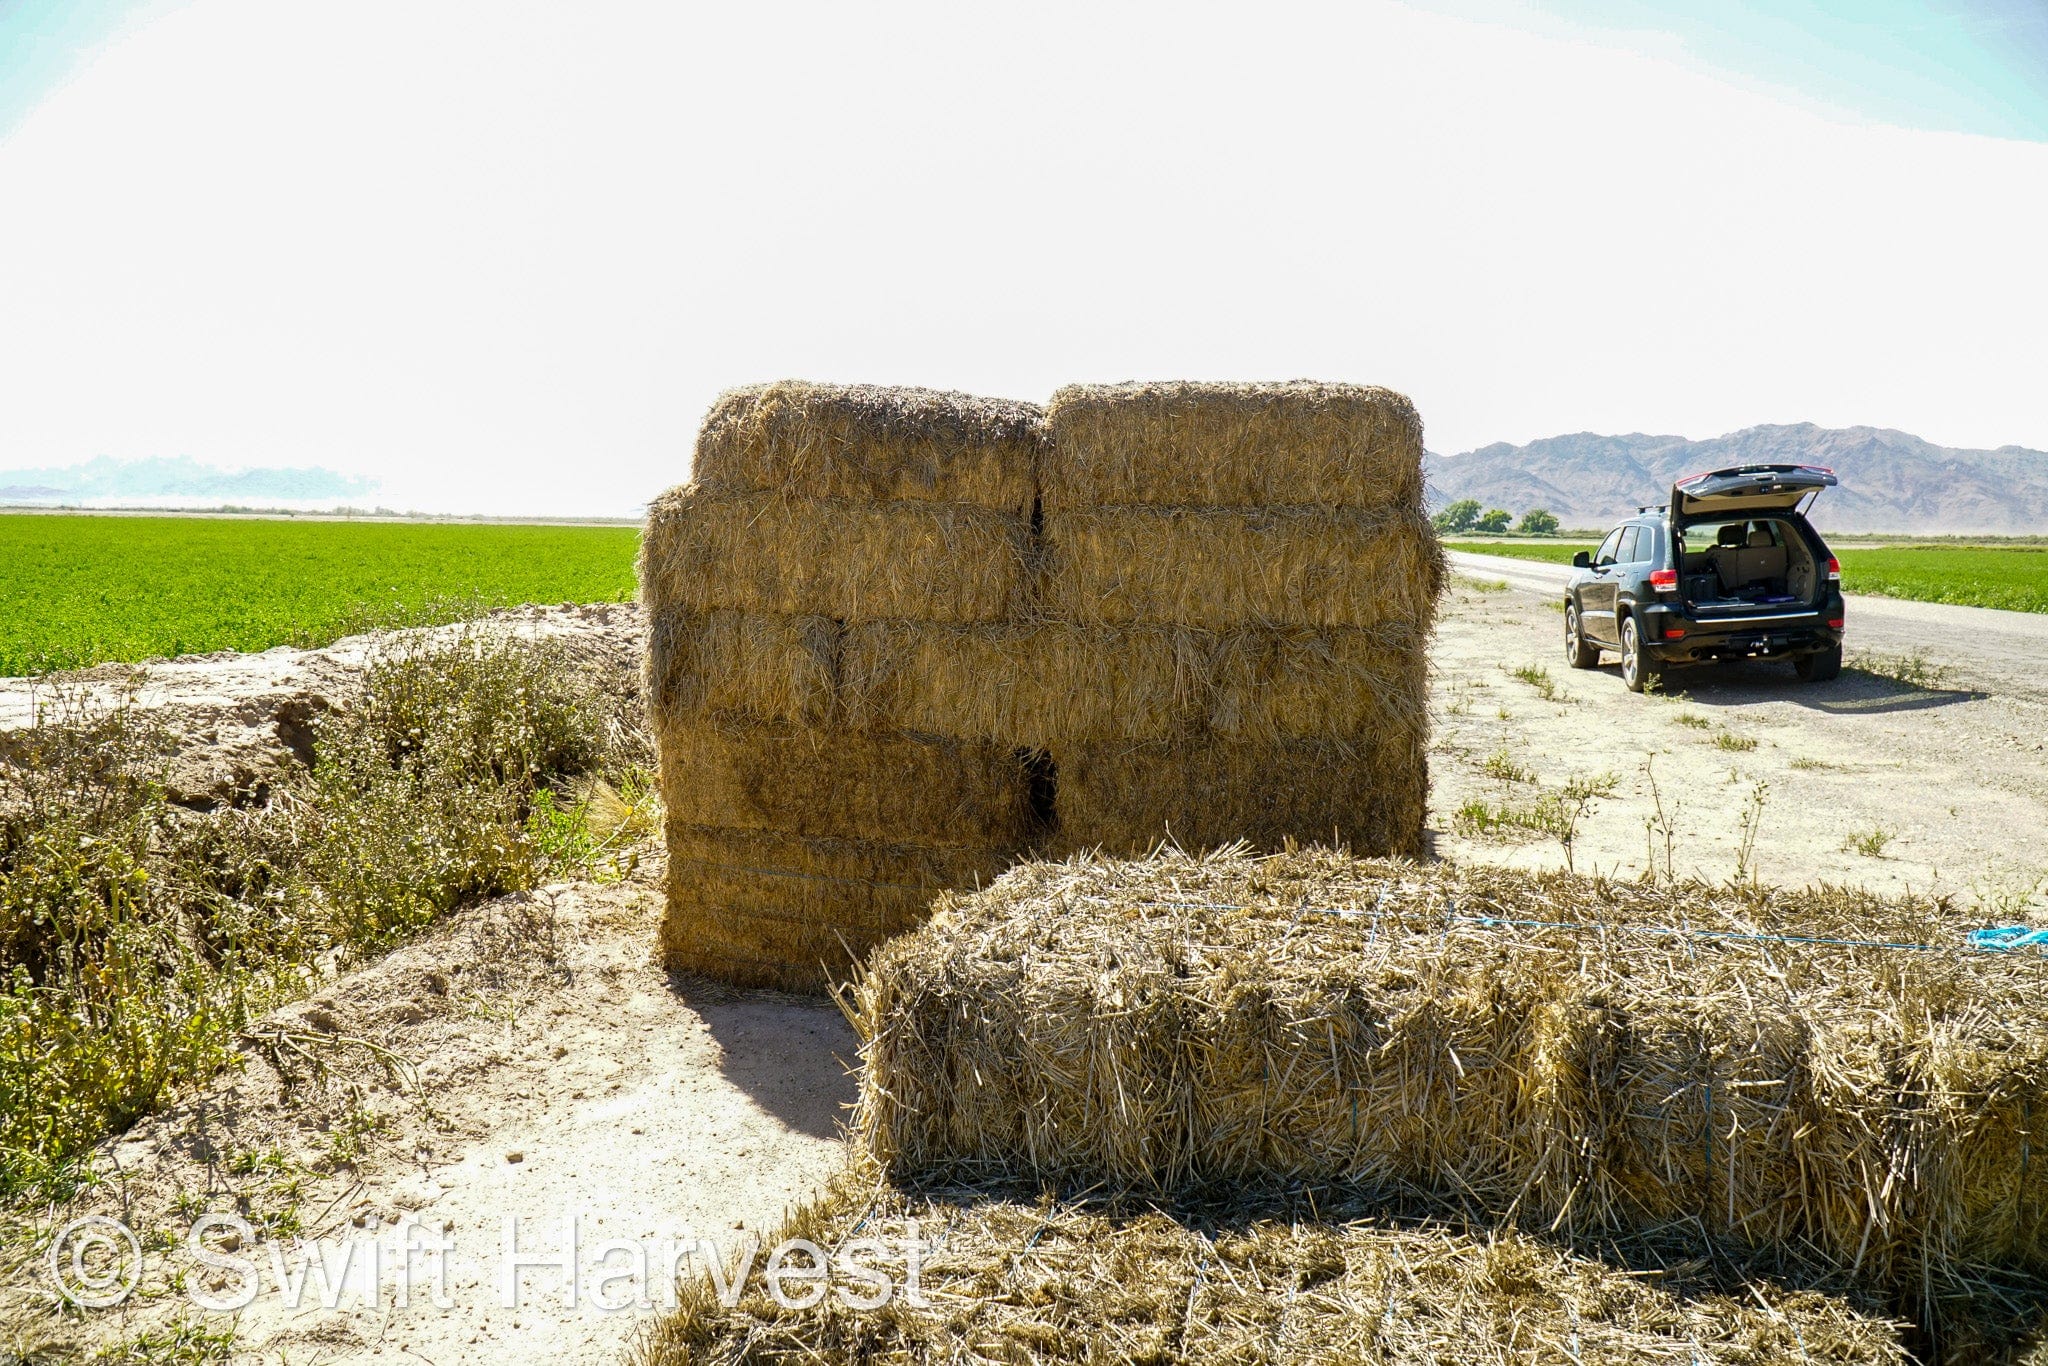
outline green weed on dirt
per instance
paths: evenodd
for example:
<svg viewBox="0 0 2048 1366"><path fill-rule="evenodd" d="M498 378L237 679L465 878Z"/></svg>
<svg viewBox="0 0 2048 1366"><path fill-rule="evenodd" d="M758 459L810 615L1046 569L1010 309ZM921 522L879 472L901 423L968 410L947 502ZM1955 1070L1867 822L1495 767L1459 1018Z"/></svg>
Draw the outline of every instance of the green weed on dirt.
<svg viewBox="0 0 2048 1366"><path fill-rule="evenodd" d="M525 603L624 601L632 599L637 528L176 518L0 515L0 623L0 676L30 675L100 663L221 650L256 651L279 645L317 646L364 629L447 623L476 615L478 609Z"/></svg>
<svg viewBox="0 0 2048 1366"><path fill-rule="evenodd" d="M549 646L464 635L452 643L402 646L369 669L361 701L318 727L313 769L257 807L193 814L168 804L160 782L165 743L130 711L70 708L36 728L0 736L0 1202L63 1194L86 1150L230 1060L239 1034L257 1015L308 988L316 964L347 961L385 947L457 906L587 867L604 845L588 828L589 793L602 788L648 828L650 751L630 702L589 684Z"/></svg>

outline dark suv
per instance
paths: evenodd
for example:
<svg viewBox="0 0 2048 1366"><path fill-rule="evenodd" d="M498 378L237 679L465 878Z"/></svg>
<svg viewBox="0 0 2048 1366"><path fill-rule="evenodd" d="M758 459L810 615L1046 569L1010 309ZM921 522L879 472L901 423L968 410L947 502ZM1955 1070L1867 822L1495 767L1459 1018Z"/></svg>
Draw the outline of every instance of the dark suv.
<svg viewBox="0 0 2048 1366"><path fill-rule="evenodd" d="M1669 668L1751 657L1790 658L1802 680L1829 681L1840 673L1845 612L1838 561L1802 513L1821 489L1838 484L1833 472L1816 466L1752 465L1691 476L1675 483L1669 505L1645 509L1611 531L1595 553L1578 553L1565 598L1565 647L1572 668L1594 668L1603 648L1620 651L1625 685L1638 692Z"/></svg>

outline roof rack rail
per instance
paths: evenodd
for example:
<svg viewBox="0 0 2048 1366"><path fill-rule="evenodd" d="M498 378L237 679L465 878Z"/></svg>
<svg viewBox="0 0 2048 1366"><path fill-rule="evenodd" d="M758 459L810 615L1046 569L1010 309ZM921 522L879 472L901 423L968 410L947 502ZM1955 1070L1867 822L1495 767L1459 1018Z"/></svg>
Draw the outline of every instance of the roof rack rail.
<svg viewBox="0 0 2048 1366"><path fill-rule="evenodd" d="M1668 511L1669 504L1662 504L1642 505L1638 507L1638 514L1663 511Z"/></svg>

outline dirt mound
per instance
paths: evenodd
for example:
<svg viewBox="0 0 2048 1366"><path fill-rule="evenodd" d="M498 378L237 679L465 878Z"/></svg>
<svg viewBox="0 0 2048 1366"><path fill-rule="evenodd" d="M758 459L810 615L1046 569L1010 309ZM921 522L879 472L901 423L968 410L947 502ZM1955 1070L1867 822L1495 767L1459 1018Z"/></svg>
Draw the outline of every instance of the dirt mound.
<svg viewBox="0 0 2048 1366"><path fill-rule="evenodd" d="M168 796L177 805L200 810L252 799L258 801L292 768L311 760L314 720L322 713L345 704L376 656L404 643L450 639L470 629L551 643L610 684L634 687L645 642L640 609L630 603L507 608L475 623L402 632L378 632L348 637L322 649L302 650L282 647L255 654L219 652L130 665L115 664L40 678L0 679L0 754L4 754L4 733L56 718L127 704L167 731L174 747L166 781Z"/></svg>

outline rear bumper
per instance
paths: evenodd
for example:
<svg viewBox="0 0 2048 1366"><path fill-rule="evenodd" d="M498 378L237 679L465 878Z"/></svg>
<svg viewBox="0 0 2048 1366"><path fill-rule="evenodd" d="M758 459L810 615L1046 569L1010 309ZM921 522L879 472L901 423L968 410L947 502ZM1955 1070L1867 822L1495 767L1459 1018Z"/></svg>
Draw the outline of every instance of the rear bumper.
<svg viewBox="0 0 2048 1366"><path fill-rule="evenodd" d="M1679 665L1751 658L1793 658L1837 648L1842 644L1843 630L1828 625L1829 620L1843 620L1840 606L1816 611L1773 615L1769 617L1693 619L1678 607L1650 605L1639 608L1647 652L1661 664Z"/></svg>

